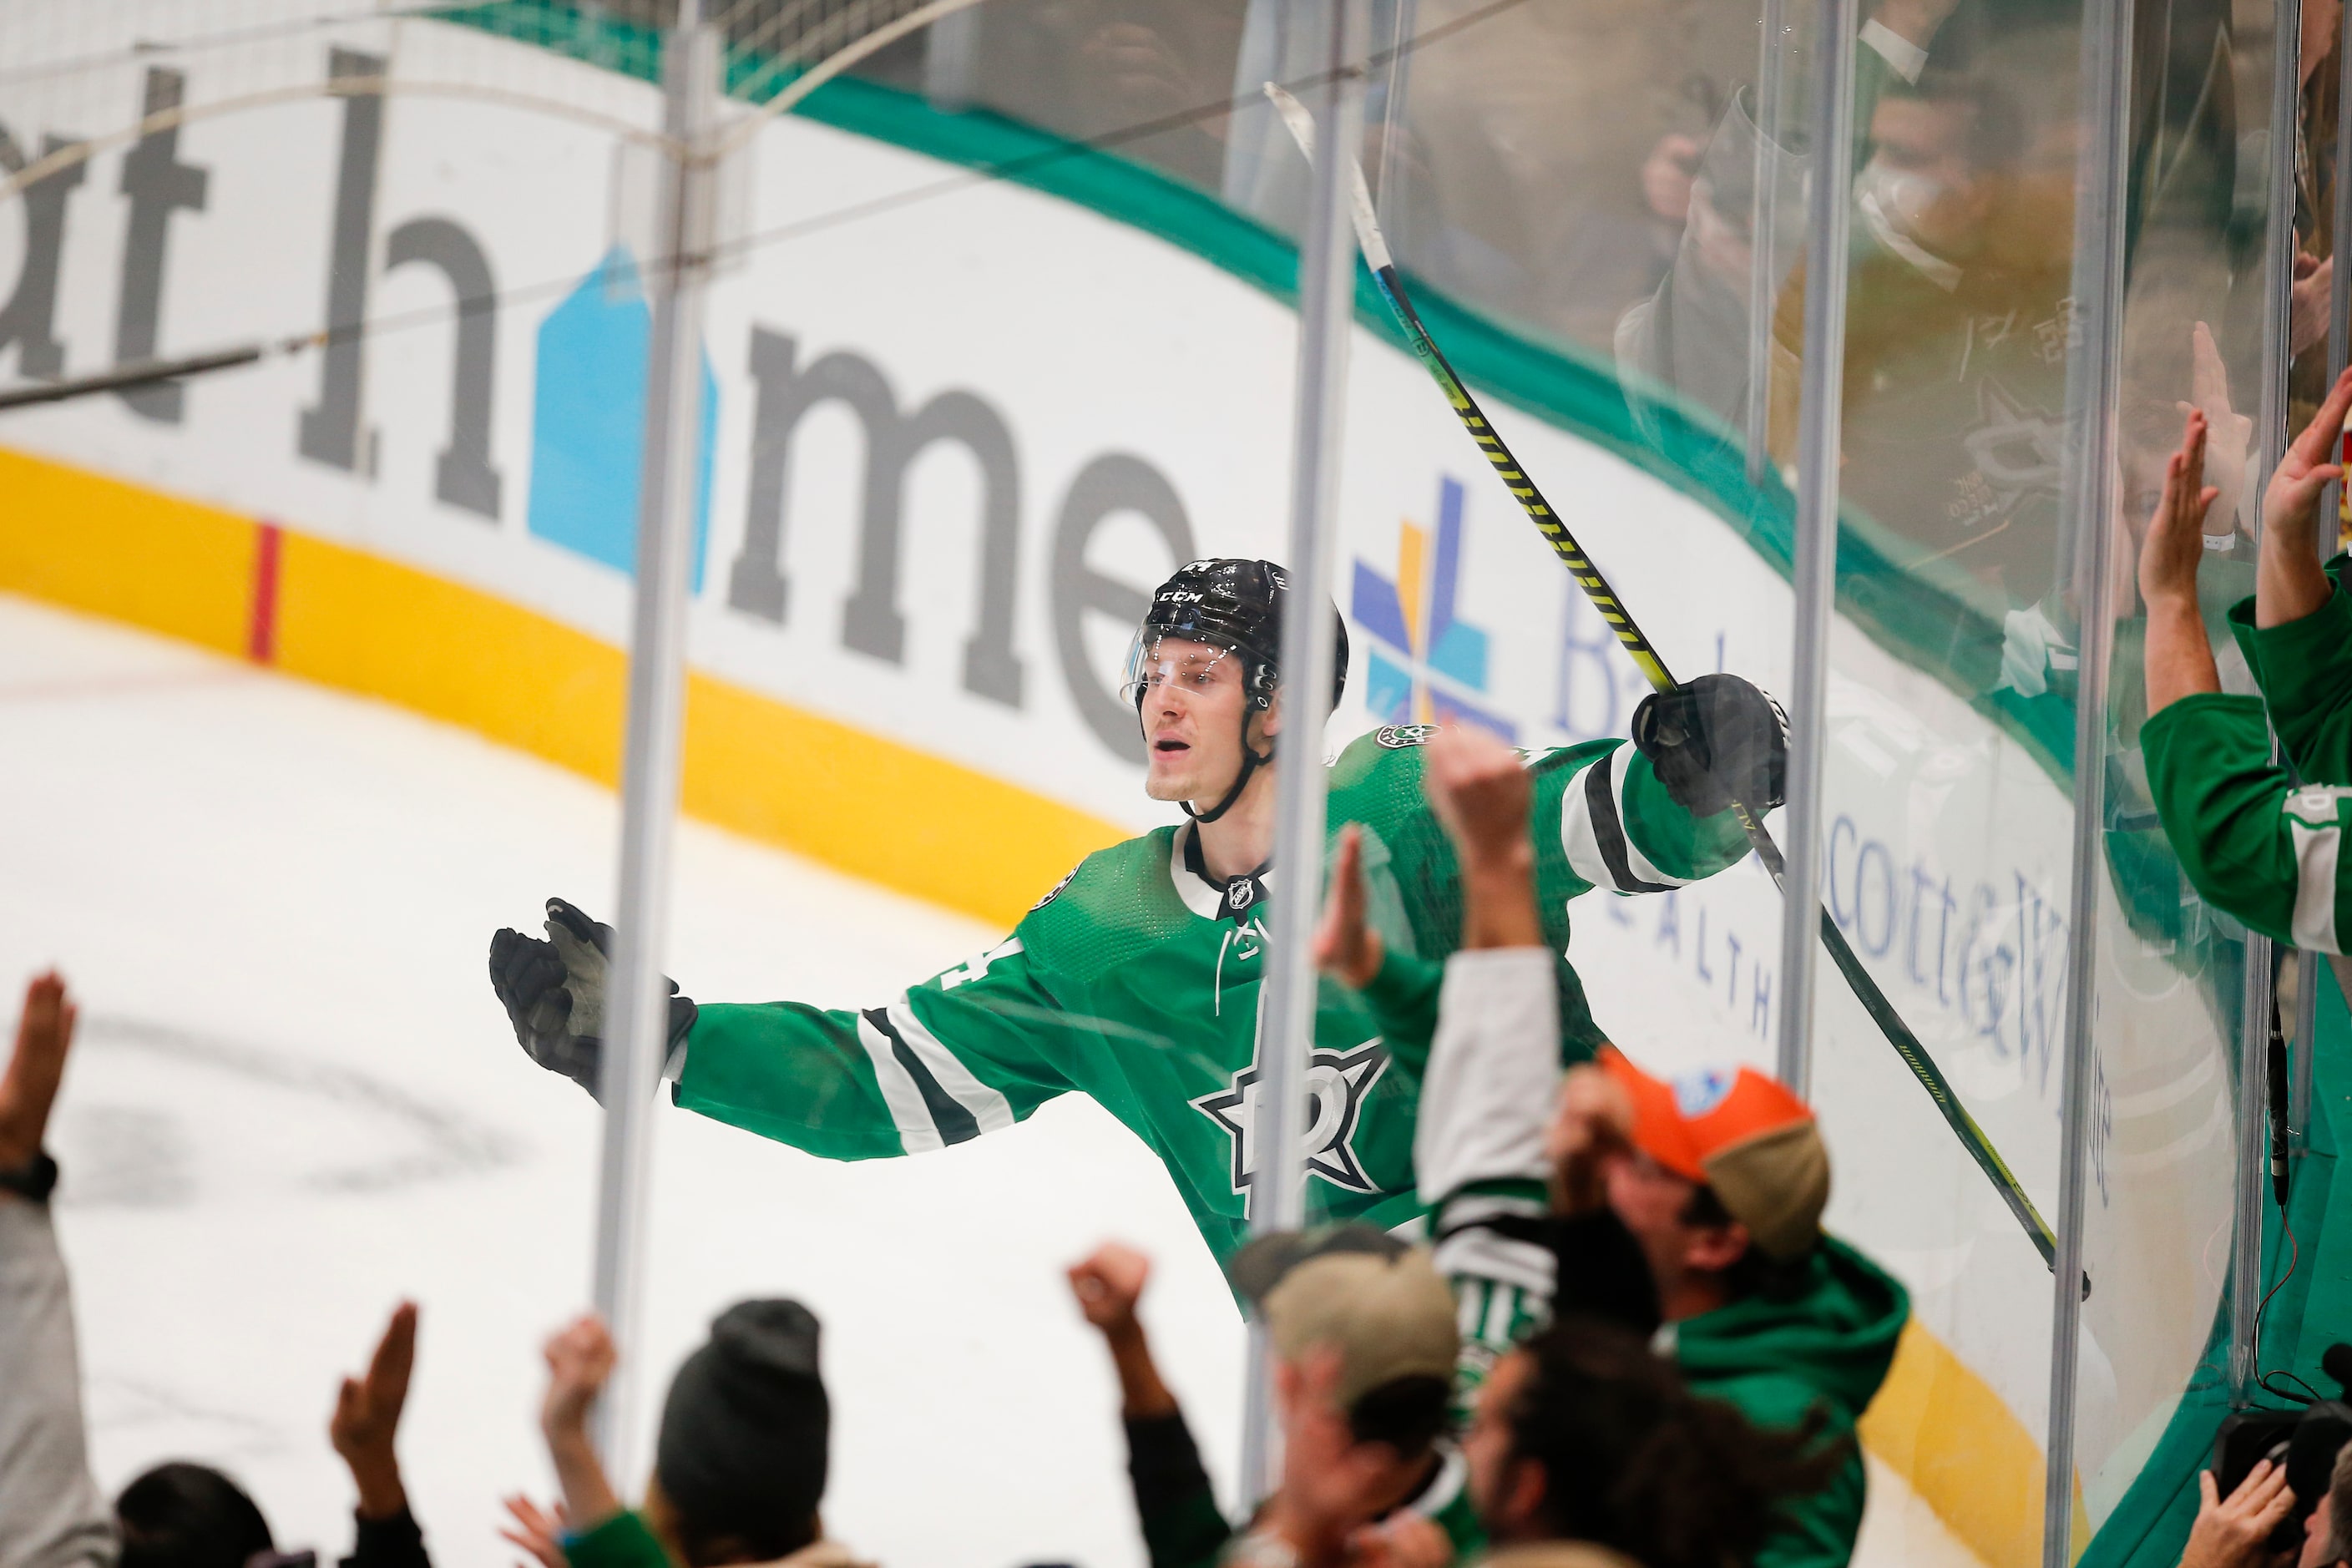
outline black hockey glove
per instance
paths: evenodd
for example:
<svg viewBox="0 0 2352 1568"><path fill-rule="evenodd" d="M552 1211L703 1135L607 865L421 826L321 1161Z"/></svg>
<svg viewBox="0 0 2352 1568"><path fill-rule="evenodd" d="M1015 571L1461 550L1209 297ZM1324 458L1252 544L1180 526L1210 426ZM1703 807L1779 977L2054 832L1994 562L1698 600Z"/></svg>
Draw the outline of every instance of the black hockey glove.
<svg viewBox="0 0 2352 1568"><path fill-rule="evenodd" d="M1752 683L1734 675L1714 673L1645 698L1633 717L1632 738L1674 800L1696 816L1708 816L1727 809L1735 798L1759 816L1784 802L1787 748L1787 719L1780 705Z"/></svg>
<svg viewBox="0 0 2352 1568"><path fill-rule="evenodd" d="M548 941L538 941L509 928L493 933L488 967L495 993L509 1015L520 1043L535 1063L573 1079L601 1102L600 1081L606 981L613 939L612 927L594 921L564 900L551 898L546 904ZM667 1043L673 1046L685 1037L698 1016L697 1005L671 982Z"/></svg>

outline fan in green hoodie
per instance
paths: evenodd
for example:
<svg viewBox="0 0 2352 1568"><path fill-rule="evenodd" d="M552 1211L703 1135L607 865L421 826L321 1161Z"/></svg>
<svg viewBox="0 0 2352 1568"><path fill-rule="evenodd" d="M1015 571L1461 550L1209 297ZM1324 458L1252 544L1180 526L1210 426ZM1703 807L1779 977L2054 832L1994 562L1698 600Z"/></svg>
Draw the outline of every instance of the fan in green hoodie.
<svg viewBox="0 0 2352 1568"><path fill-rule="evenodd" d="M1782 1524L1756 1558L1758 1568L1831 1568L1850 1560L1865 1502L1864 1468L1853 1440L1855 1424L1885 1379L1909 1309L1903 1287L1853 1247L1822 1232L1819 1218L1829 1194L1828 1157L1810 1108L1776 1081L1746 1067L1709 1068L1666 1082L1644 1073L1611 1047L1595 1065L1570 1071L1553 1144L1560 1153L1559 1311L1575 1310L1634 1245L1646 1265L1663 1328L1660 1331L1693 1391L1727 1401L1764 1428L1812 1431L1822 1441L1849 1444L1846 1460L1823 1489L1784 1505Z"/></svg>

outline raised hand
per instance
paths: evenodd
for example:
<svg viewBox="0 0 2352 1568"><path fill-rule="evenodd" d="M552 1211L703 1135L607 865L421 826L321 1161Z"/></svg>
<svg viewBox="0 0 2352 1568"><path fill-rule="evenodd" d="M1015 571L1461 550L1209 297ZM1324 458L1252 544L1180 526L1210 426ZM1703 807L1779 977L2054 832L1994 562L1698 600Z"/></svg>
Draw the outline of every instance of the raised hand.
<svg viewBox="0 0 2352 1568"><path fill-rule="evenodd" d="M2141 544L2137 576L2143 599L2150 608L2195 605L2197 576L2203 552L2204 518L2220 490L2203 482L2210 426L2203 413L2191 409L2185 417L2181 446L2168 460L2162 494Z"/></svg>
<svg viewBox="0 0 2352 1568"><path fill-rule="evenodd" d="M2193 411L2204 415L2210 431L2205 463L2206 477L2219 491L2216 508L2210 514L2210 526L2225 539L2236 528L2252 534L2253 519L2243 511L2252 419L2235 411L2231 397L2227 368L2208 324L2200 321L2192 330L2191 401L2175 405L2184 416Z"/></svg>
<svg viewBox="0 0 2352 1568"><path fill-rule="evenodd" d="M541 1415L542 1429L551 1435L558 1431L584 1430L586 1419L615 1364L618 1353L604 1323L593 1314L583 1315L547 1341L543 1352L551 1375Z"/></svg>
<svg viewBox="0 0 2352 1568"><path fill-rule="evenodd" d="M562 1537L569 1525L567 1512L560 1503L544 1510L521 1493L502 1500L506 1510L515 1522L511 1528L503 1526L499 1529L499 1536L520 1550L543 1568L568 1568L568 1560L562 1547ZM528 1568L528 1564L518 1564L518 1568Z"/></svg>
<svg viewBox="0 0 2352 1568"><path fill-rule="evenodd" d="M1533 784L1517 754L1495 737L1474 726L1457 724L1442 729L1425 746L1423 784L1433 811L1452 839L1465 867L1525 867L1532 864L1533 849L1528 829Z"/></svg>
<svg viewBox="0 0 2352 1568"><path fill-rule="evenodd" d="M2227 1499L2219 1499L2212 1471L2200 1472L2200 1507L2180 1562L2180 1568L2254 1568L2267 1561L2269 1537L2295 1503L2293 1492L2286 1488L2284 1467L2259 1460Z"/></svg>
<svg viewBox="0 0 2352 1568"><path fill-rule="evenodd" d="M1434 814L1455 846L1460 862L1464 910L1460 946L1465 950L1541 946L1545 941L1534 889L1534 850L1528 829L1533 785L1517 755L1491 735L1468 726L1454 726L1440 731L1426 746L1423 786Z"/></svg>
<svg viewBox="0 0 2352 1568"><path fill-rule="evenodd" d="M1115 1242L1103 1244L1094 1254L1068 1269L1067 1276L1073 1293L1088 1322L1108 1333L1133 1326L1139 1298L1148 1282L1150 1268L1150 1258L1135 1248Z"/></svg>
<svg viewBox="0 0 2352 1568"><path fill-rule="evenodd" d="M1378 973L1385 954L1382 941L1368 921L1366 891L1362 873L1362 828L1352 822L1340 830L1327 903L1314 939L1313 954L1318 968L1356 989L1364 988Z"/></svg>
<svg viewBox="0 0 2352 1568"><path fill-rule="evenodd" d="M2326 460L2352 403L2352 369L2347 369L2337 380L2317 414L2289 447L2270 480L2264 495L2263 523L2265 531L2286 527L2307 528L2315 517L2320 494L2327 483L2341 476L2342 468Z"/></svg>
<svg viewBox="0 0 2352 1568"><path fill-rule="evenodd" d="M408 1506L395 1453L395 1437L412 1375L418 1314L415 1303L404 1301L395 1309L362 1378L343 1378L330 1425L331 1444L351 1469L359 1495L359 1514L376 1521L394 1516Z"/></svg>
<svg viewBox="0 0 2352 1568"><path fill-rule="evenodd" d="M592 1312L577 1319L547 1341L543 1352L550 1371L550 1384L542 1405L541 1426L570 1515L583 1531L593 1529L621 1510L586 1430L587 1417L610 1376L618 1354L605 1324Z"/></svg>
<svg viewBox="0 0 2352 1568"><path fill-rule="evenodd" d="M1604 1201L1607 1163L1613 1155L1630 1148L1634 1110L1623 1087L1601 1068L1586 1062L1570 1069L1563 1079L1553 1118L1546 1134L1546 1152L1554 1173L1554 1205L1559 1213L1573 1215L1595 1212Z"/></svg>
<svg viewBox="0 0 2352 1568"><path fill-rule="evenodd" d="M13 1054L0 1079L0 1170L16 1171L31 1163L42 1152L48 1120L57 1097L78 1014L61 977L53 970L36 977L27 984Z"/></svg>
<svg viewBox="0 0 2352 1568"><path fill-rule="evenodd" d="M2352 369L2345 371L2311 422L2290 446L2269 482L2263 503L2262 544L2257 574L2256 626L2265 628L2298 620L2320 609L2334 590L2320 564L2315 531L2320 500L2327 484L2343 477L2343 468L2326 459L2339 437L2347 413L2352 410Z"/></svg>

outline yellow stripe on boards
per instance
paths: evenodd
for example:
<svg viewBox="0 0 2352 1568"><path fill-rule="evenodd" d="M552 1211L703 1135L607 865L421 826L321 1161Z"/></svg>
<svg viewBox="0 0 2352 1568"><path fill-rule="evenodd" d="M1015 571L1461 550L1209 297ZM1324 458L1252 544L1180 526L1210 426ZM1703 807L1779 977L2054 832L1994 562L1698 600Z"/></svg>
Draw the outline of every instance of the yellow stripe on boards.
<svg viewBox="0 0 2352 1568"><path fill-rule="evenodd" d="M1128 837L1113 824L982 773L700 673L689 673L683 807L698 819L793 850L888 888L1009 926L1086 854ZM329 686L377 697L528 752L609 786L617 784L626 659L614 646L493 595L347 546L282 531L274 642L278 668ZM236 656L248 646L258 526L253 520L26 455L0 449L0 588L122 620Z"/></svg>
<svg viewBox="0 0 2352 1568"><path fill-rule="evenodd" d="M1916 1319L1906 1327L1886 1381L1858 1425L1864 1447L1906 1479L1912 1489L1989 1568L2036 1568L2041 1560L2044 1468L2042 1448L1995 1392ZM2073 1531L2074 1554L2079 1557L2091 1534L2077 1487Z"/></svg>
<svg viewBox="0 0 2352 1568"><path fill-rule="evenodd" d="M139 625L218 651L241 655L246 646L257 531L251 520L193 501L178 500L18 453L0 450L0 588Z"/></svg>

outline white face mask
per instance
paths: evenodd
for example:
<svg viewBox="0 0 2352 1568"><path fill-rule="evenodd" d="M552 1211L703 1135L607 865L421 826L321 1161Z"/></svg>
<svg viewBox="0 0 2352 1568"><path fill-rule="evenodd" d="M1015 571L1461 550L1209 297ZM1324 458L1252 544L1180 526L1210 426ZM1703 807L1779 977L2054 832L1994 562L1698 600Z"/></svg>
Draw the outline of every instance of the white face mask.
<svg viewBox="0 0 2352 1568"><path fill-rule="evenodd" d="M1948 189L1944 183L1926 174L1890 167L1875 157L1854 180L1854 198L1867 209L1874 208L1888 226L1907 237L1916 237L1926 216Z"/></svg>

